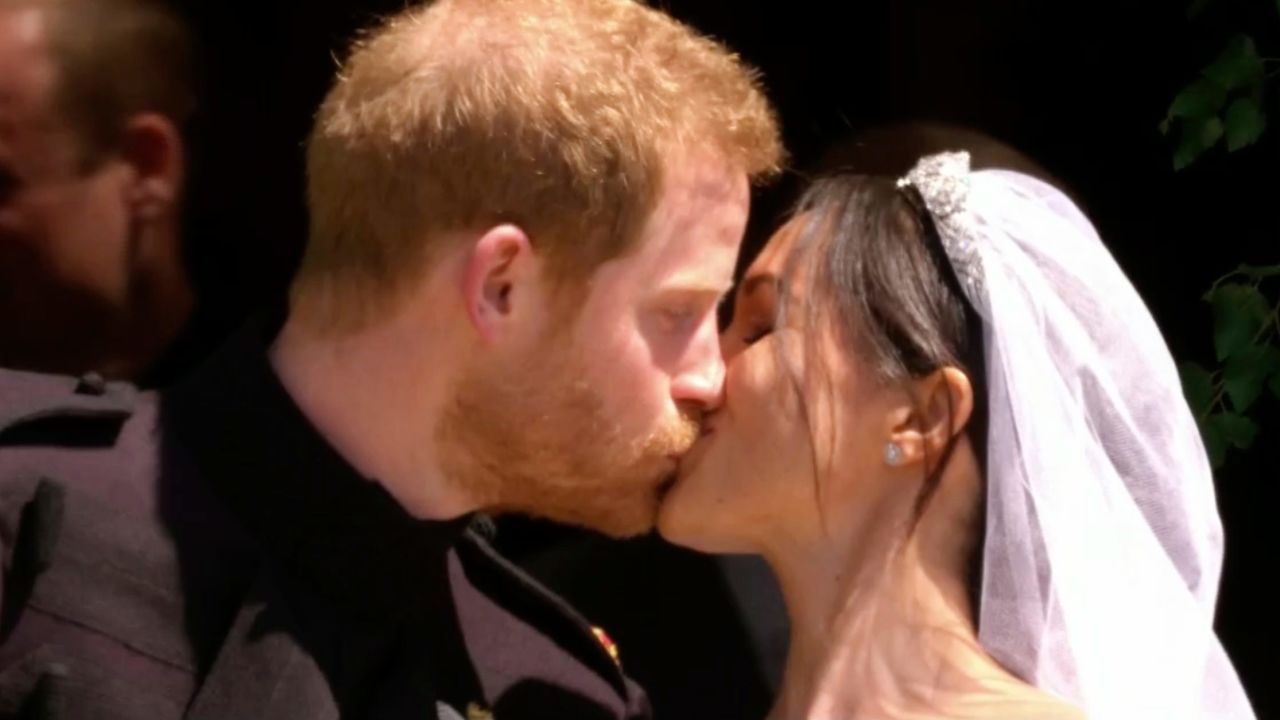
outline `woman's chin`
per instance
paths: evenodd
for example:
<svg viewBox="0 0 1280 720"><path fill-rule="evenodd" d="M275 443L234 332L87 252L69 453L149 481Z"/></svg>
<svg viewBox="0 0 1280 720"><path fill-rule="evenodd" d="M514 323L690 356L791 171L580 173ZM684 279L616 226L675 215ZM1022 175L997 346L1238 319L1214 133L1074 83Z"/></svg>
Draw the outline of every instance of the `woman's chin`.
<svg viewBox="0 0 1280 720"><path fill-rule="evenodd" d="M692 514L686 509L687 501L682 499L687 495L683 491L686 480L682 475L664 493L657 515L656 528L659 534L668 541L680 545L693 546L690 541L692 535L689 520Z"/></svg>
<svg viewBox="0 0 1280 720"><path fill-rule="evenodd" d="M686 474L682 468L679 478L667 491L659 508L657 527L659 534L667 541L706 553L724 553L743 552L744 549L735 547L731 533L725 532L731 524L731 509L720 503L711 501L705 492L703 469L694 470Z"/></svg>

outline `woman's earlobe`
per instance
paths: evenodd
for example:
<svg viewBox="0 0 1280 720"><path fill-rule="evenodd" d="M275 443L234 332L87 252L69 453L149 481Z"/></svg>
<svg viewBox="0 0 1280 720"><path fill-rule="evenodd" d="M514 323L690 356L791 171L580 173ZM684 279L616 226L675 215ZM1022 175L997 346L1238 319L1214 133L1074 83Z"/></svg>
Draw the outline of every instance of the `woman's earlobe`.
<svg viewBox="0 0 1280 720"><path fill-rule="evenodd" d="M946 367L916 381L902 405L894 409L889 416L889 433L884 449L885 463L892 467L906 467L941 455L956 436L966 427L973 410L973 391L967 375L959 369Z"/></svg>
<svg viewBox="0 0 1280 720"><path fill-rule="evenodd" d="M890 441L885 444L884 455L885 463L891 467L896 467L902 464L904 457L903 448L898 442Z"/></svg>
<svg viewBox="0 0 1280 720"><path fill-rule="evenodd" d="M902 403L890 411L888 418L888 437L883 448L884 461L887 466L896 468L909 466L923 459L925 455L924 449L926 428L922 424L922 416L909 397L903 399Z"/></svg>

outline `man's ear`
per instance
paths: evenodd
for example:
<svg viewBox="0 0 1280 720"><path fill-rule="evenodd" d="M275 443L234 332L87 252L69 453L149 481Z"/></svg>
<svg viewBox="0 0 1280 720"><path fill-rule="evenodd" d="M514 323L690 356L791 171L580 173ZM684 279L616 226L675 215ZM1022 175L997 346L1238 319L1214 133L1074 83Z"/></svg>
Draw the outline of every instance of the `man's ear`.
<svg viewBox="0 0 1280 720"><path fill-rule="evenodd" d="M519 227L512 224L502 224L489 229L475 241L465 262L462 287L463 297L468 317L484 342L493 343L509 332L513 321L522 307L516 303L527 302L532 296L533 281L536 277L537 262L528 235Z"/></svg>
<svg viewBox="0 0 1280 720"><path fill-rule="evenodd" d="M129 188L129 202L135 219L151 220L174 212L185 180L185 154L180 132L170 120L156 113L142 113L131 118L125 127L121 141L121 158L131 171L132 178Z"/></svg>
<svg viewBox="0 0 1280 720"><path fill-rule="evenodd" d="M898 465L907 466L922 462L933 462L940 458L952 437L963 431L972 414L974 400L972 386L965 372L953 367L945 367L913 382L902 403L891 409L889 417L889 440L900 450ZM934 468L928 467L925 472L932 472Z"/></svg>

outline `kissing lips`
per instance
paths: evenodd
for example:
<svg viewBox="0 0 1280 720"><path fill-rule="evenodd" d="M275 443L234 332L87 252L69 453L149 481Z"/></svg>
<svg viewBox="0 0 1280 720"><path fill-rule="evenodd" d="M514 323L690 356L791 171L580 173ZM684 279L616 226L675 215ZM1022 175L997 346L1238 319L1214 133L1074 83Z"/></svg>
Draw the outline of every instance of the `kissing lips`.
<svg viewBox="0 0 1280 720"><path fill-rule="evenodd" d="M683 456L679 462L677 473L677 477L682 478L690 474L696 467L701 458L705 453L706 449L711 443L712 430L704 424L701 436L694 444Z"/></svg>

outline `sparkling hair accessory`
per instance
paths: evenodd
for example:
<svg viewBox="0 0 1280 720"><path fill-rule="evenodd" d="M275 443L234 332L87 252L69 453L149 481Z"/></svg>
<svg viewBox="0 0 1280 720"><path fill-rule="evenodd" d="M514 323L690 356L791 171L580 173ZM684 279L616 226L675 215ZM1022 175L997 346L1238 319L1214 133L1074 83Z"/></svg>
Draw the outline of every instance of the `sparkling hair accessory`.
<svg viewBox="0 0 1280 720"><path fill-rule="evenodd" d="M971 186L971 160L968 151L942 153L922 158L908 174L896 182L899 188L913 187L919 193L938 230L944 248L968 298L976 304L982 296L983 282L982 264L976 245L978 233L969 205Z"/></svg>

